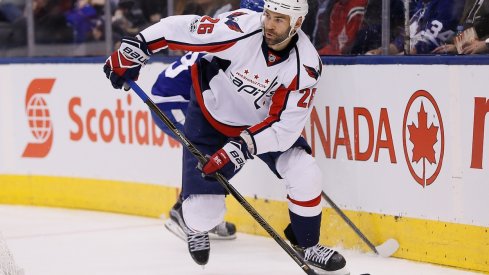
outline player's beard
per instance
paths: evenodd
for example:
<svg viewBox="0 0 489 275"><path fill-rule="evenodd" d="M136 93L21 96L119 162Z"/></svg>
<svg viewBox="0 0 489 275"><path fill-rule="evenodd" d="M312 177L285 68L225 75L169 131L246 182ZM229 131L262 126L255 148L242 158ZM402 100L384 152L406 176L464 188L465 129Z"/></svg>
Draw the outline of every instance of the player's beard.
<svg viewBox="0 0 489 275"><path fill-rule="evenodd" d="M277 32L266 30L268 29L264 29L264 37L265 41L268 46L273 46L279 44L283 42L290 37L289 36L289 35L291 28L290 26L285 33L279 34L275 33ZM269 36L271 37L267 37L267 34L271 35Z"/></svg>

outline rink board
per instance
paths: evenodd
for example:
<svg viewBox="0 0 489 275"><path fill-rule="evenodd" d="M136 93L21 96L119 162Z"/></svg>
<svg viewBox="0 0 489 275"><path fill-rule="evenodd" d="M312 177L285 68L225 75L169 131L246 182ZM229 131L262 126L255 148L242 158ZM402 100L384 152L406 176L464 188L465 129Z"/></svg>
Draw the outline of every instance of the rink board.
<svg viewBox="0 0 489 275"><path fill-rule="evenodd" d="M402 65L328 64L323 67L323 77L316 95L310 122L303 133L311 144L324 176L324 190L352 219L375 244L391 237L398 239L402 247L394 256L489 272L489 235L489 214L485 197L489 190L489 155L483 146L488 146L486 114L489 110L489 94L484 86L488 66L471 64ZM0 202L91 209L157 217L165 214L174 202L181 177L181 146L153 126L147 107L133 94L113 90L101 71L100 64L59 64L20 64L0 65L0 133ZM232 182L277 229L284 228L288 219L283 184L271 174L263 164L255 161L247 165ZM322 240L328 244L367 249L329 207L324 208ZM232 199L228 199L228 218L238 224L241 231L259 234L266 234ZM164 64L154 63L144 68L139 83L147 92Z"/></svg>

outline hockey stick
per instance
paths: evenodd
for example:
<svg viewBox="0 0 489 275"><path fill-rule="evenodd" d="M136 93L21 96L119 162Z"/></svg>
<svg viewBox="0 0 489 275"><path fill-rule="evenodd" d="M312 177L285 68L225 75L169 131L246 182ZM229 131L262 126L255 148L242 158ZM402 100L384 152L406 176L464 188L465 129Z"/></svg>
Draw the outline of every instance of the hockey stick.
<svg viewBox="0 0 489 275"><path fill-rule="evenodd" d="M215 177L224 189L233 196L262 227L285 251L302 269L306 274L313 275L316 273L295 250L290 247L284 240L269 224L249 203L228 181L222 174L216 172ZM178 138L183 145L193 154L202 165L207 162L207 158L186 138L182 132L180 132L172 122L156 105L136 83L131 80L127 80L126 82L136 93L162 121Z"/></svg>
<svg viewBox="0 0 489 275"><path fill-rule="evenodd" d="M380 245L374 246L370 241L360 230L346 215L331 199L323 190L322 192L322 196L328 203L354 231L367 245L372 251L379 255L383 257L389 257L395 253L399 249L399 244L396 240L391 238L386 241Z"/></svg>

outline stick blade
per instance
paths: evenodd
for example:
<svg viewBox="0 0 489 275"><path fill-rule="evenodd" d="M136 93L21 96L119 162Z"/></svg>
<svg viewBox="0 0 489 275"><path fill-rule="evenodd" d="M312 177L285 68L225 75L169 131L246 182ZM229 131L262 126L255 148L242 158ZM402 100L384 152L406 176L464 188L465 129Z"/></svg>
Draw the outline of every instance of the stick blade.
<svg viewBox="0 0 489 275"><path fill-rule="evenodd" d="M378 246L376 246L376 249L380 256L385 257L389 257L393 255L399 248L399 244L397 240L390 238L392 239L389 239L382 244Z"/></svg>

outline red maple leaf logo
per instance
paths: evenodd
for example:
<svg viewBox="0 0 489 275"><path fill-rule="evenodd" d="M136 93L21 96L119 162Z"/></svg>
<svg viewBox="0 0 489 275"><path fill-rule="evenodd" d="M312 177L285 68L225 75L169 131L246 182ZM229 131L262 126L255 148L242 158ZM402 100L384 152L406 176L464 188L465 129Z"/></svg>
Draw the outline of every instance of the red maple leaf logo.
<svg viewBox="0 0 489 275"><path fill-rule="evenodd" d="M423 181L426 185L425 166L425 159L431 164L435 164L436 163L434 146L438 140L437 138L438 126L434 126L433 122L428 129L427 124L427 114L424 109L423 103L421 103L420 110L418 113L418 128L413 122L408 128L410 135L409 140L414 144L413 151L412 162L419 162L422 158L423 162Z"/></svg>

